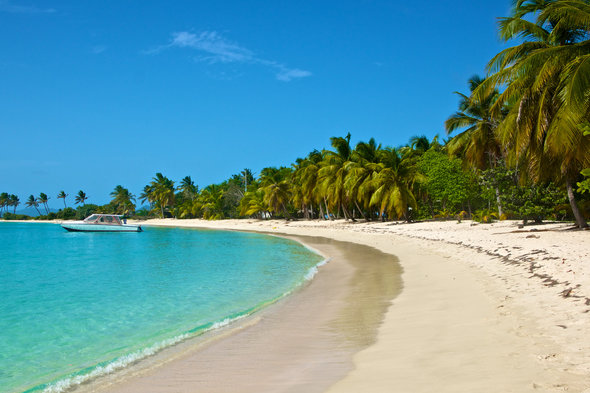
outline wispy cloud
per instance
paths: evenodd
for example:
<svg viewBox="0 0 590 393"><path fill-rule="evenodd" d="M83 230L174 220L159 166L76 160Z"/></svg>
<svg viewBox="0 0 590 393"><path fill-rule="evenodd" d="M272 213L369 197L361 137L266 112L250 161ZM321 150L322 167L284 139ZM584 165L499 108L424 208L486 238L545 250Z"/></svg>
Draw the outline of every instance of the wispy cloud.
<svg viewBox="0 0 590 393"><path fill-rule="evenodd" d="M287 82L294 79L307 77L312 75L312 72L295 68L290 68L283 64L272 60L269 60L258 57L253 51L227 39L215 31L205 31L198 34L185 31L172 33L169 44L159 46L144 52L147 54L157 54L165 50L173 48L188 48L198 52L197 60L207 62L211 64L220 63L237 63L254 64L266 67L274 70L276 78L281 81Z"/></svg>
<svg viewBox="0 0 590 393"><path fill-rule="evenodd" d="M52 8L40 8L36 6L32 5L18 5L6 0L0 0L0 12L15 13L28 14L51 13L57 12Z"/></svg>
<svg viewBox="0 0 590 393"><path fill-rule="evenodd" d="M92 47L90 52L97 55L102 53L106 51L109 48L106 46L102 45L98 45L93 47Z"/></svg>

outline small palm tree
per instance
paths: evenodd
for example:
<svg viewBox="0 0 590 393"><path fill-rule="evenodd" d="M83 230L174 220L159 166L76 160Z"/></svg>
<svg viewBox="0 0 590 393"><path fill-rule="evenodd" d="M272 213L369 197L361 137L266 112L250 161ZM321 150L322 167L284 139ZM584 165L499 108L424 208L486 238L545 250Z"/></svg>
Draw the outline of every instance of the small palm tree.
<svg viewBox="0 0 590 393"><path fill-rule="evenodd" d="M194 200L198 193L198 187L191 178L190 176L186 176L181 180L180 185L177 189L182 192L185 199Z"/></svg>
<svg viewBox="0 0 590 393"><path fill-rule="evenodd" d="M41 214L38 208L39 203L37 199L36 199L34 195L30 195L26 203L24 204L28 207L34 207L37 211L39 216Z"/></svg>
<svg viewBox="0 0 590 393"><path fill-rule="evenodd" d="M13 213L16 214L16 209L17 207L20 203L19 197L17 195L11 194L9 197L10 203L14 208Z"/></svg>
<svg viewBox="0 0 590 393"><path fill-rule="evenodd" d="M115 207L117 213L127 214L133 212L135 209L135 197L129 190L125 188L120 185L117 185L114 190L110 195L114 198L110 201Z"/></svg>
<svg viewBox="0 0 590 393"><path fill-rule="evenodd" d="M68 195L63 191L64 190L60 191L57 197L59 200L59 198L63 199L64 204L64 208L67 208L66 202L66 198Z"/></svg>
<svg viewBox="0 0 590 393"><path fill-rule="evenodd" d="M85 193L81 190L80 190L76 196L75 199L75 203L77 204L82 203L84 206L85 204L85 200L89 199L88 198Z"/></svg>
<svg viewBox="0 0 590 393"><path fill-rule="evenodd" d="M44 193L40 193L38 200L38 202L42 204L44 207L46 211L46 214L49 214L48 203L48 201L49 197Z"/></svg>
<svg viewBox="0 0 590 393"><path fill-rule="evenodd" d="M0 194L0 217L2 214L4 209L7 208L9 199L9 194L5 192L4 192Z"/></svg>
<svg viewBox="0 0 590 393"><path fill-rule="evenodd" d="M164 176L160 173L156 173L156 176L153 178L151 184L150 182L151 195L153 199L160 208L161 214L161 218L164 218L164 210L168 207L174 205L174 182Z"/></svg>

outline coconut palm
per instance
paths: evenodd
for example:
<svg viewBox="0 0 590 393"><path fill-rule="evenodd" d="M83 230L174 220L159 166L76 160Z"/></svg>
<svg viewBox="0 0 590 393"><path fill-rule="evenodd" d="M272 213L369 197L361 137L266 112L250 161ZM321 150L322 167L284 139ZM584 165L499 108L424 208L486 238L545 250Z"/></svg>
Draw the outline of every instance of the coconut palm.
<svg viewBox="0 0 590 393"><path fill-rule="evenodd" d="M324 160L321 168L318 174L319 175L320 191L324 196L326 204L335 208L337 212L342 211L345 219L349 218L347 207L349 200L349 196L346 191L345 185L347 174L347 163L351 160L352 150L350 143L351 136L349 132L344 138L340 137L330 137L331 144L335 151L325 151Z"/></svg>
<svg viewBox="0 0 590 393"><path fill-rule="evenodd" d="M305 218L313 218L314 214L314 206L318 206L319 216L324 217L322 202L322 196L318 189L318 175L323 159L323 154L317 150L313 150L305 159L298 159L294 167L294 171L292 179L294 185L293 196L293 202L295 206L301 206Z"/></svg>
<svg viewBox="0 0 590 393"><path fill-rule="evenodd" d="M9 200L9 194L5 192L2 192L0 195L0 216L2 215L5 208L7 208Z"/></svg>
<svg viewBox="0 0 590 393"><path fill-rule="evenodd" d="M470 88L471 96L456 92L460 97L459 110L445 121L445 127L448 135L459 129L464 129L460 133L451 139L446 146L450 154L460 156L466 165L481 170L496 168L503 157L501 145L496 133L497 128L502 119L503 111L496 112L491 109L498 101L499 93L497 89L488 90L486 94L473 95L474 91L486 81L482 78L476 75L468 81ZM499 217L503 214L498 181L494 178L493 185L495 189Z"/></svg>
<svg viewBox="0 0 590 393"><path fill-rule="evenodd" d="M368 219L364 212L370 210L370 196L364 195L360 192L361 186L373 176L373 174L381 169L378 164L382 149L381 144L377 145L373 137L367 142L359 142L352 153L351 160L346 164L347 177L345 183L345 187L350 198L364 219Z"/></svg>
<svg viewBox="0 0 590 393"><path fill-rule="evenodd" d="M38 202L42 204L44 207L46 211L46 214L49 214L48 203L48 201L49 197L44 193L40 193L38 200Z"/></svg>
<svg viewBox="0 0 590 393"><path fill-rule="evenodd" d="M523 169L522 173L536 181L551 180L561 181L565 184L571 208L579 228L587 226L575 200L573 186L581 170L590 165L590 141L583 137L582 124L590 119L590 108L587 94L590 88L590 4L585 0L566 0L540 1L520 0L515 3L511 16L500 20L500 33L503 40L522 39L522 43L501 52L492 59L487 68L495 74L490 76L490 83L479 88L477 93L483 94L494 86L506 86L493 109L497 112L500 105L505 102L512 103L512 108L499 129L502 142L508 147L511 164Z"/></svg>
<svg viewBox="0 0 590 393"><path fill-rule="evenodd" d="M261 219L266 217L267 213L269 209L264 199L264 192L262 189L258 189L258 190L246 192L244 196L240 202L240 215L245 216L255 216Z"/></svg>
<svg viewBox="0 0 590 393"><path fill-rule="evenodd" d="M408 218L408 207L416 208L416 201L411 189L418 176L414 168L411 164L411 160L404 159L399 151L393 148L386 148L381 151L380 155L379 170L374 172L371 177L362 184L359 191L364 194L370 194L369 205L376 206L379 210L379 215L383 221L386 215L391 218L395 217L400 218Z"/></svg>
<svg viewBox="0 0 590 393"><path fill-rule="evenodd" d="M135 211L135 195L129 192L129 190L118 184L110 194L113 198L110 203L115 207L116 213L125 214L131 213Z"/></svg>
<svg viewBox="0 0 590 393"><path fill-rule="evenodd" d="M291 194L290 180L292 172L290 168L282 167L280 168L269 167L261 169L260 180L260 184L264 192L264 203L269 206L269 211L275 214L282 212L288 217L289 215L287 207Z"/></svg>
<svg viewBox="0 0 590 393"><path fill-rule="evenodd" d="M221 186L213 184L206 187L202 190L198 198L202 205L203 213L203 218L211 220L220 219L224 219L223 206L223 190Z"/></svg>
<svg viewBox="0 0 590 393"><path fill-rule="evenodd" d="M41 214L38 208L39 204L38 200L36 199L34 195L30 195L25 204L28 207L33 207L37 210L39 217Z"/></svg>
<svg viewBox="0 0 590 393"><path fill-rule="evenodd" d="M164 210L174 204L174 182L164 176L160 173L156 173L156 175L150 183L150 195L157 206L159 206L161 214L161 218L164 218Z"/></svg>
<svg viewBox="0 0 590 393"><path fill-rule="evenodd" d="M16 209L19 204L20 206L20 201L18 196L13 194L12 193L9 197L10 204L14 207L13 213L16 214Z"/></svg>
<svg viewBox="0 0 590 393"><path fill-rule="evenodd" d="M59 200L59 198L63 199L64 207L65 208L67 208L66 199L66 198L68 195L63 191L64 190L60 191L57 197Z"/></svg>
<svg viewBox="0 0 590 393"><path fill-rule="evenodd" d="M150 209L153 209L155 201L154 196L153 187L150 185L146 185L143 189L141 194L139 195L139 199L142 204L146 202L146 201L150 204Z"/></svg>
<svg viewBox="0 0 590 393"><path fill-rule="evenodd" d="M85 202L88 198L86 194L81 190L80 189L75 198L75 203L77 204L81 203L85 206Z"/></svg>
<svg viewBox="0 0 590 393"><path fill-rule="evenodd" d="M190 176L187 176L182 179L178 188L179 191L181 191L185 199L187 199L194 200L198 194L198 186L196 186L194 182L191 178Z"/></svg>

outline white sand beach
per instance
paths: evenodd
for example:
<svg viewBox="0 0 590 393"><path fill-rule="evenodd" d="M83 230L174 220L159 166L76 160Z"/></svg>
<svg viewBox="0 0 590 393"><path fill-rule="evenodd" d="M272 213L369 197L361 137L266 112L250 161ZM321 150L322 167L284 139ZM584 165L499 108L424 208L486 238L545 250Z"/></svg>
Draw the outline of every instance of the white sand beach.
<svg viewBox="0 0 590 393"><path fill-rule="evenodd" d="M590 231L570 231L568 224L530 225L520 229L515 221L484 224L451 221L409 224L385 223L356 223L340 221L290 221L228 220L216 221L164 219L151 220L145 224L154 225L271 232L283 234L317 236L366 245L397 256L402 268L403 291L392 302L378 331L376 342L353 356L354 367L345 377L329 388L327 392L534 392L590 392ZM275 387L274 391L302 391L285 386Z"/></svg>

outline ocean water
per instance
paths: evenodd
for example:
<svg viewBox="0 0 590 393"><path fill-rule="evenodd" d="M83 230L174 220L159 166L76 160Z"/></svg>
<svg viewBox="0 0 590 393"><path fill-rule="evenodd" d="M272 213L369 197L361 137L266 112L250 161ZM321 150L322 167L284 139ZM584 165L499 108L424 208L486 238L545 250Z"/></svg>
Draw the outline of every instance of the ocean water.
<svg viewBox="0 0 590 393"><path fill-rule="evenodd" d="M143 233L69 233L56 224L33 223L0 223L0 392L42 391L60 392L94 377L120 369L165 347L252 313L284 296L313 275L323 258L293 241L259 234L172 228L147 228Z"/></svg>

